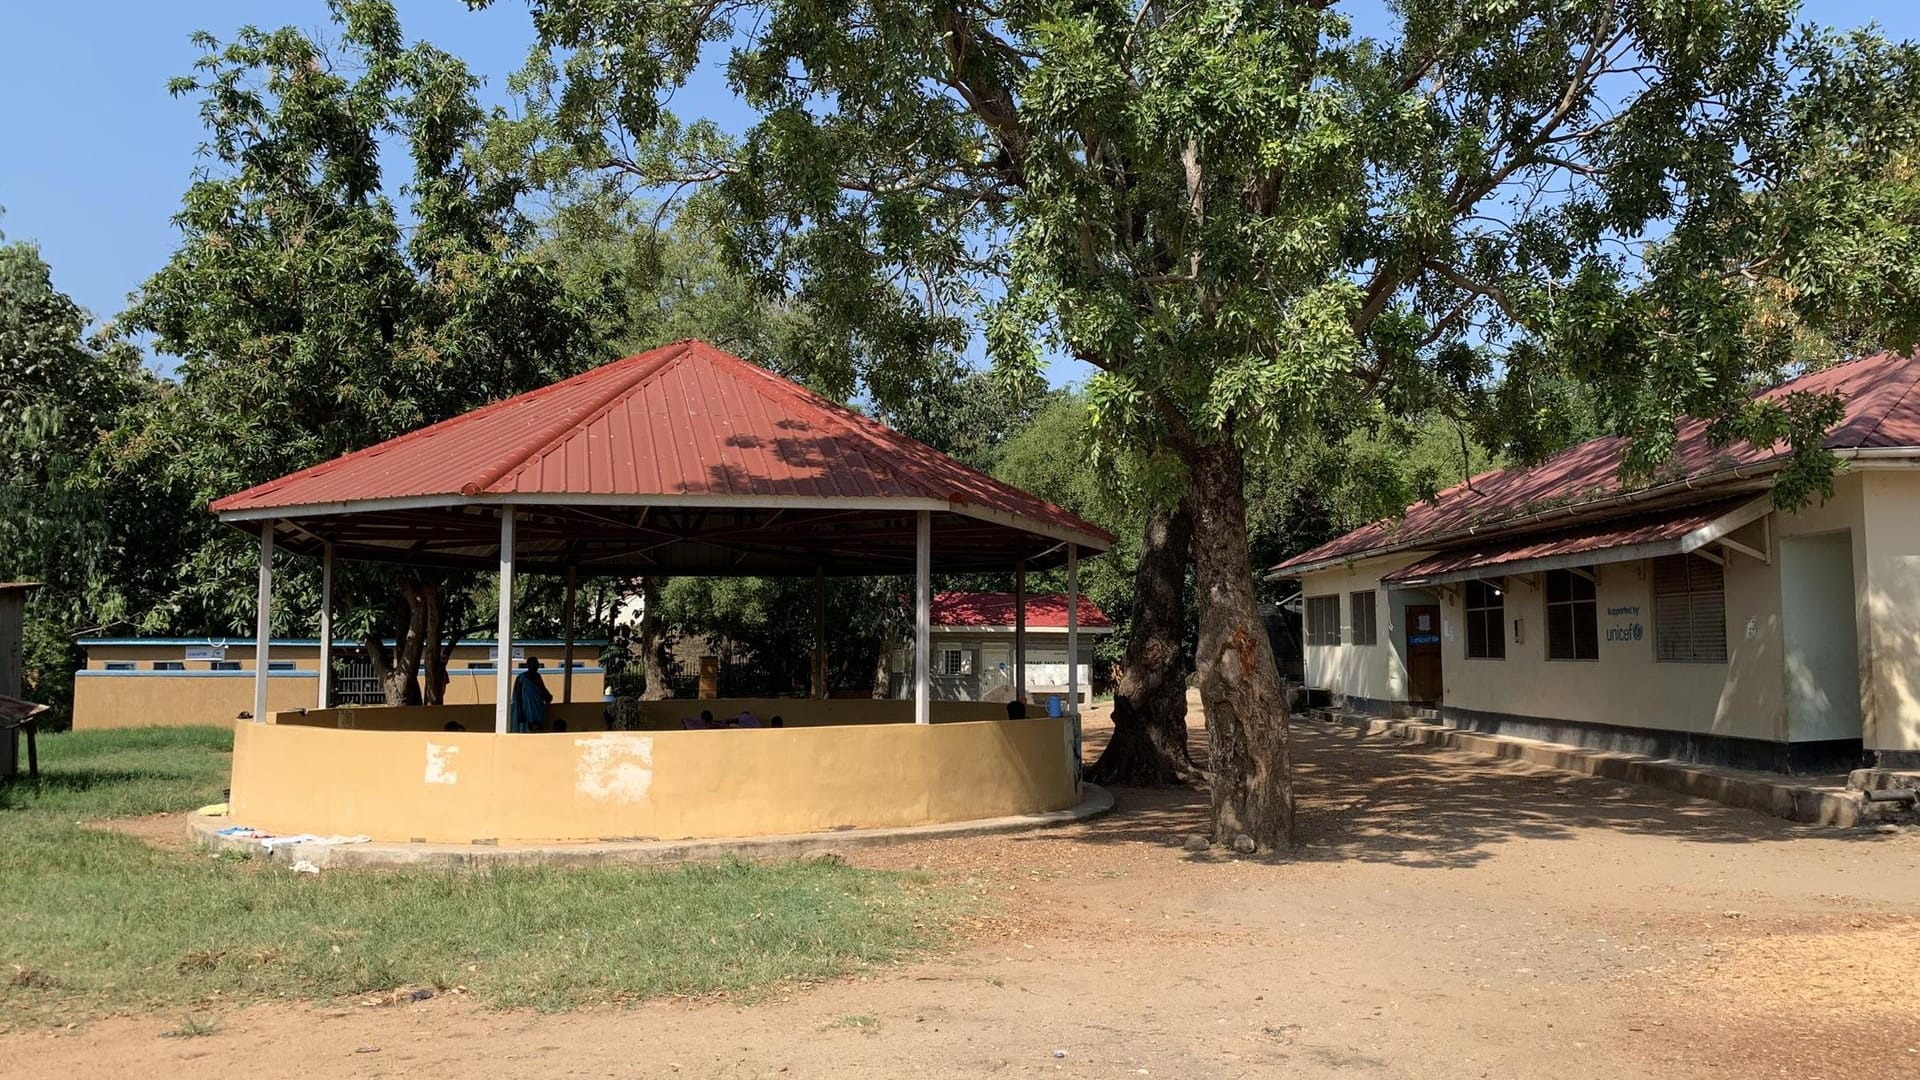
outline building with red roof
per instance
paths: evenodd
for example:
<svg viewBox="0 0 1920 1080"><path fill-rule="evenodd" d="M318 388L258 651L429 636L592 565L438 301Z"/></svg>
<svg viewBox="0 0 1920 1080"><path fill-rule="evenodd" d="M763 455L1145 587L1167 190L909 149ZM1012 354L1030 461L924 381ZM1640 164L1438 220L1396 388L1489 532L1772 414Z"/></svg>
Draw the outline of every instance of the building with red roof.
<svg viewBox="0 0 1920 1080"><path fill-rule="evenodd" d="M946 591L933 595L931 611L933 689L936 700L1009 701L1014 695L1019 667L1018 632L1022 622L1018 596L1012 592ZM1037 703L1069 693L1068 662L1069 598L1061 593L1027 594L1024 611L1026 700ZM1115 632L1111 618L1090 599L1081 595L1077 607L1077 679L1073 682L1083 699L1092 687L1095 638ZM890 663L892 696L902 699L911 693L909 652L904 648L894 650Z"/></svg>
<svg viewBox="0 0 1920 1080"><path fill-rule="evenodd" d="M1711 445L1704 421L1682 422L1672 467L1653 484L1629 485L1619 475L1625 440L1609 436L1577 445L1534 466L1490 470L1388 519L1364 526L1279 563L1268 576L1301 584L1308 684L1358 712L1397 712L1420 706L1448 724L1673 757L1793 771L1820 771L1873 758L1885 764L1920 764L1920 470L1920 360L1883 353L1830 367L1769 389L1763 396L1837 394L1846 410L1824 443L1842 462L1832 498L1791 514L1774 509L1770 493L1785 446Z"/></svg>
<svg viewBox="0 0 1920 1080"><path fill-rule="evenodd" d="M1113 538L1099 527L705 342L682 341L612 363L215 500L212 512L259 541L252 705L236 728L230 811L254 829L454 842L583 841L612 836L747 836L972 820L1068 809L1081 800L1078 715L1023 717L978 701L935 701L932 685L932 575L1064 569L1069 596L1077 596L1078 560L1106 551ZM744 575L806 577L816 582L814 641L813 698L725 699L702 670L699 717L663 702L576 700L571 598L582 578ZM337 559L447 569L498 571L491 702L341 709L333 687L333 573ZM824 674L829 625L823 588L827 576L912 577L912 701L834 700ZM317 559L320 583L313 708L287 710L272 698L274 566L289 554ZM548 689L532 654L514 672L516 579L529 572L562 576L568 597L557 686Z"/></svg>

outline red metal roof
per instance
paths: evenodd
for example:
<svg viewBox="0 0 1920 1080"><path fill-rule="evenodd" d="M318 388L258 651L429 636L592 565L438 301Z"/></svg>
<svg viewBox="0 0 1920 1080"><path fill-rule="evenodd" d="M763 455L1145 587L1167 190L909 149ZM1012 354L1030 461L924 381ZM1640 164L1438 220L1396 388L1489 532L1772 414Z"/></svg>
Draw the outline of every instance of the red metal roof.
<svg viewBox="0 0 1920 1080"><path fill-rule="evenodd" d="M1015 594L1011 592L956 592L936 592L931 603L931 624L944 626L1010 627L1015 625ZM1026 599L1026 623L1029 628L1065 628L1067 624L1067 597L1061 593L1029 594ZM1084 595L1078 598L1078 623L1082 629L1111 629L1113 625L1108 616L1090 599Z"/></svg>
<svg viewBox="0 0 1920 1080"><path fill-rule="evenodd" d="M1618 475L1626 439L1612 435L1582 443L1533 466L1488 471L1440 493L1433 501L1413 504L1399 517L1375 522L1292 557L1272 568L1277 573L1389 550L1406 549L1427 541L1444 542L1472 532L1516 524L1521 518L1547 508L1563 510L1627 493ZM1774 399L1790 393L1839 394L1847 412L1824 443L1834 451L1920 447L1920 360L1883 353L1834 366L1775 387L1760 396ZM1672 466L1675 477L1696 479L1765 466L1784 455L1785 445L1757 447L1742 443L1716 448L1708 441L1705 421L1686 419L1679 425Z"/></svg>
<svg viewBox="0 0 1920 1080"><path fill-rule="evenodd" d="M772 505L781 499L935 501L961 514L1002 514L1103 550L1113 539L1103 529L733 355L698 341L683 341L621 360L217 500L210 509L229 518L264 518L263 511L354 513L360 504L404 501L436 506L464 500L522 504L670 497L701 505Z"/></svg>
<svg viewBox="0 0 1920 1080"><path fill-rule="evenodd" d="M1406 582L1427 580L1443 575L1511 567L1527 561L1573 555L1596 556L1621 549L1678 542L1754 501L1756 496L1750 495L1657 514L1640 515L1580 528L1562 530L1543 536L1531 536L1489 545L1474 545L1433 555L1383 576L1382 581Z"/></svg>

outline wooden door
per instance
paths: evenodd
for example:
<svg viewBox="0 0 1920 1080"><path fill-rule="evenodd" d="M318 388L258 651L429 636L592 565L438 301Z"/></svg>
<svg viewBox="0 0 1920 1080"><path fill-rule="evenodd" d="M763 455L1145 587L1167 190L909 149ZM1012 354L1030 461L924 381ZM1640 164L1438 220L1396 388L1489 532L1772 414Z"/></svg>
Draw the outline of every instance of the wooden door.
<svg viewBox="0 0 1920 1080"><path fill-rule="evenodd" d="M1413 702L1436 703L1442 699L1442 676L1440 608L1436 605L1409 605L1405 610L1405 653L1409 676L1409 696Z"/></svg>

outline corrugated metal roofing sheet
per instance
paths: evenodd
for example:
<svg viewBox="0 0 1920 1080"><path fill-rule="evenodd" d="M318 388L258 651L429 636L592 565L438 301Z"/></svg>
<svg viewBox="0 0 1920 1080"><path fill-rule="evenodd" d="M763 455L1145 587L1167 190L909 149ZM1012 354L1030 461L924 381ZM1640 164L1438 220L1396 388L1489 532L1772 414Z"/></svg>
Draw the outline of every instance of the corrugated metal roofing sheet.
<svg viewBox="0 0 1920 1080"><path fill-rule="evenodd" d="M1612 435L1575 446L1532 467L1492 470L1440 493L1434 501L1413 504L1401 517L1371 523L1273 566L1275 573L1368 554L1384 549L1405 549L1426 538L1441 541L1471 529L1490 528L1548 506L1563 509L1616 496L1627 490L1618 476L1626 439ZM1840 364L1775 387L1760 396L1771 399L1798 392L1841 395L1846 413L1825 441L1830 450L1920 448L1920 360L1884 353ZM1672 467L1680 477L1697 478L1739 468L1763 465L1783 455L1784 446L1756 447L1743 443L1717 448L1708 441L1706 422L1688 419L1679 425Z"/></svg>
<svg viewBox="0 0 1920 1080"><path fill-rule="evenodd" d="M1008 627L1015 625L1015 594L1011 592L940 592L933 596L930 610L932 624L942 626ZM1067 597L1061 593L1029 594L1026 600L1026 623L1028 627L1066 628L1067 622ZM1112 629L1112 621L1092 600L1083 595L1079 599L1078 612L1079 626L1084 629Z"/></svg>
<svg viewBox="0 0 1920 1080"><path fill-rule="evenodd" d="M1112 542L1110 534L1061 508L961 464L844 406L828 401L783 378L702 342L683 341L619 361L222 498L210 506L217 513L306 508L423 497L486 496L536 503L543 497L685 496L704 499L805 497L844 500L936 500L957 509L980 507Z"/></svg>
<svg viewBox="0 0 1920 1080"><path fill-rule="evenodd" d="M1481 570L1492 571L1530 561L1565 556L1598 556L1610 551L1679 541L1754 500L1752 495L1658 514L1642 515L1554 533L1441 552L1381 577L1384 582L1428 581L1441 576Z"/></svg>

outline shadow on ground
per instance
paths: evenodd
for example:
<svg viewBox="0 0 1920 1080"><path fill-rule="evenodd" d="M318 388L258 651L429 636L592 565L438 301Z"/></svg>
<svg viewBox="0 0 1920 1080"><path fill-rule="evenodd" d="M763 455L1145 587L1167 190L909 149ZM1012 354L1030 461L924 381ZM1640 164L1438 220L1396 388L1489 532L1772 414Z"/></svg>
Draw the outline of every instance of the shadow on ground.
<svg viewBox="0 0 1920 1080"><path fill-rule="evenodd" d="M1391 738L1296 718L1291 729L1297 812L1297 848L1278 857L1287 860L1382 862L1416 868L1454 869L1476 865L1510 839L1569 839L1579 830L1601 828L1713 844L1783 841L1806 835L1810 829L1754 812L1691 799L1655 789L1402 743ZM1186 836L1208 832L1208 797L1205 791L1117 788L1115 812L1087 827L1084 842L1177 844ZM1822 835L1870 842L1881 838L1864 830L1820 829ZM1096 758L1107 731L1088 731L1086 759ZM1192 740L1195 759L1205 762L1205 733L1195 724ZM1218 854L1194 854L1195 859L1221 858Z"/></svg>

